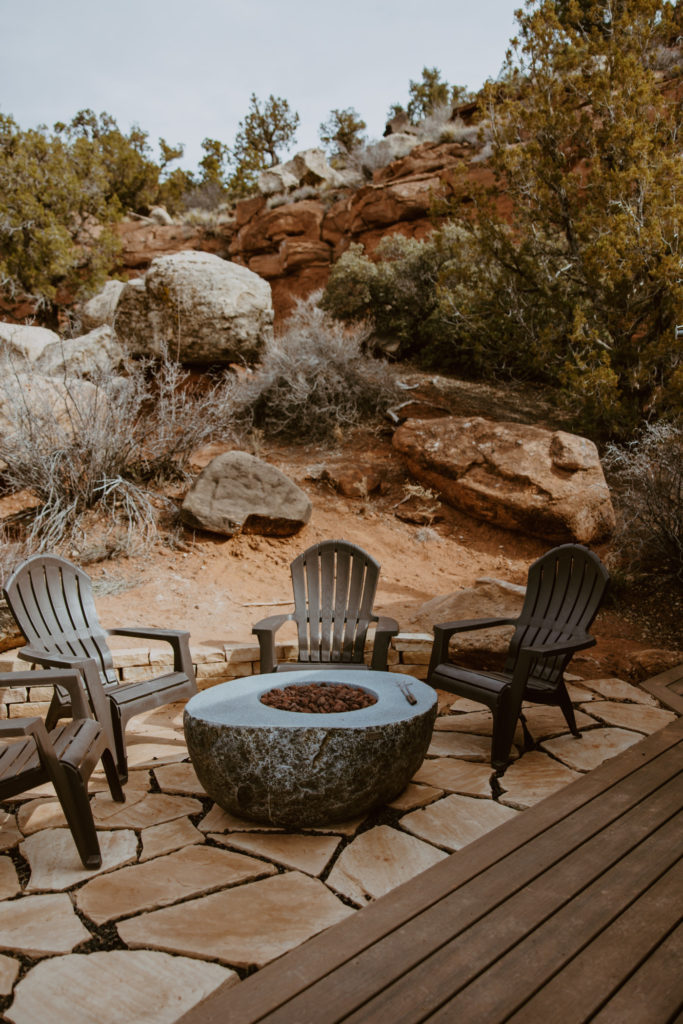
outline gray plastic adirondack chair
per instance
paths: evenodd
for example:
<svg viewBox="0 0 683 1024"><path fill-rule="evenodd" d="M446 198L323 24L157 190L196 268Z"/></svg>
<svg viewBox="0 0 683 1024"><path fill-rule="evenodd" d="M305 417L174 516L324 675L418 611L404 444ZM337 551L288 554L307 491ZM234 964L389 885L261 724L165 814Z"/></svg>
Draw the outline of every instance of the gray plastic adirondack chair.
<svg viewBox="0 0 683 1024"><path fill-rule="evenodd" d="M494 715L491 760L493 768L501 769L508 763L517 720L521 719L527 740L528 736L521 708L523 701L560 706L573 735L579 736L573 709L562 675L574 653L592 646L597 642L588 632L603 599L609 579L608 573L597 556L582 545L566 544L551 550L534 562L529 569L525 600L518 618L491 618L447 623L434 626L434 639L427 679L433 687L465 697L488 706ZM516 625L503 672L482 672L460 667L448 661L449 639L457 633L501 625Z"/></svg>
<svg viewBox="0 0 683 1024"><path fill-rule="evenodd" d="M125 739L125 725L136 714L192 696L197 689L189 648L189 633L184 631L139 627L104 629L99 622L93 598L91 580L83 570L59 556L37 554L25 561L11 576L3 590L7 603L28 642L18 653L21 659L46 667L78 669L84 682L92 711L103 727L115 753L121 781L127 780L127 761ZM141 682L119 684L107 638L113 635L136 637L167 642L173 648L174 670L159 677ZM57 687L46 720L48 729L71 710L69 694Z"/></svg>
<svg viewBox="0 0 683 1024"><path fill-rule="evenodd" d="M118 776L114 755L105 732L97 721L92 718L86 703L79 673L75 671L11 672L0 676L0 685L59 685L69 696L75 717L48 732L41 717L0 720L0 801L9 800L21 793L45 782L53 784L84 867L97 870L101 865L101 855L88 795L88 780L97 763L101 758L113 800L121 802L125 799ZM4 743L3 740L24 737L23 742Z"/></svg>
<svg viewBox="0 0 683 1024"><path fill-rule="evenodd" d="M343 540L330 540L312 546L296 558L290 565L294 595L295 609L293 613L272 616L257 622L252 631L258 638L260 650L260 672L265 673L306 668L343 667L365 669L364 654L367 632L371 623L376 623L371 669L385 671L390 638L398 632L398 623L391 618L375 616L372 611L380 569L379 564L361 548ZM298 634L298 662L277 663L274 634L287 621L296 621Z"/></svg>

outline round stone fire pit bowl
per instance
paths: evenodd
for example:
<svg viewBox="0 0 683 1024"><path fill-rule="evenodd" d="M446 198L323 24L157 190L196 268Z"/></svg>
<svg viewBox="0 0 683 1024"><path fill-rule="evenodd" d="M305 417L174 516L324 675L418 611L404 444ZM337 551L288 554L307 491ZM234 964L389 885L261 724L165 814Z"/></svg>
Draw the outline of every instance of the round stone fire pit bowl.
<svg viewBox="0 0 683 1024"><path fill-rule="evenodd" d="M235 815L269 825L290 828L320 825L355 817L399 796L421 764L430 741L437 710L436 690L409 676L394 673L326 668L322 670L291 671L260 675L220 684L191 697L184 712L184 728L190 759L205 790L218 805ZM272 689L321 683L349 685L367 691L378 699L373 705L356 710L333 713L304 713L281 710L262 703L259 696Z"/></svg>

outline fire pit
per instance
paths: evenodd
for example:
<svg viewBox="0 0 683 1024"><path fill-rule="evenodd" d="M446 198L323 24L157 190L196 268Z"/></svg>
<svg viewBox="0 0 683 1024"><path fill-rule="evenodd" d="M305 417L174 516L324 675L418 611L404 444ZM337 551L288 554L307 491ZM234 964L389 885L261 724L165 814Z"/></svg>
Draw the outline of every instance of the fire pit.
<svg viewBox="0 0 683 1024"><path fill-rule="evenodd" d="M402 791L422 762L430 741L437 708L436 691L412 677L391 673L338 669L265 674L221 684L192 697L185 708L184 727L190 758L207 793L226 811L268 825L296 828L325 824L359 815L395 798ZM290 689L300 691L307 687L332 691L323 698L334 697L337 686L347 691L348 701L363 703L365 699L348 696L348 690L354 689L375 702L367 706L338 711L293 711L267 705L261 698L270 691Z"/></svg>

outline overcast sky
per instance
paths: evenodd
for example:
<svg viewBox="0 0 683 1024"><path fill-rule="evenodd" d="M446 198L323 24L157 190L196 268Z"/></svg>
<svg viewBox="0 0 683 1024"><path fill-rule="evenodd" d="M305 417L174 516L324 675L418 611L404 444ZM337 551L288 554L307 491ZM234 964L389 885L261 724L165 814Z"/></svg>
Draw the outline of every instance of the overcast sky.
<svg viewBox="0 0 683 1024"><path fill-rule="evenodd" d="M446 81L476 89L489 77L496 79L515 28L514 12L521 0L262 0L12 0L0 0L0 113L11 114L23 129L70 119L80 108L111 113L125 132L135 123L148 132L157 159L157 139L163 136L169 144L185 143L184 167L197 168L203 138L210 137L231 144L253 91L262 101L272 94L285 98L301 117L295 149L319 145L318 127L333 108L354 107L367 123L369 137L380 138L391 103L407 103L409 80L419 79L423 66L438 67Z"/></svg>

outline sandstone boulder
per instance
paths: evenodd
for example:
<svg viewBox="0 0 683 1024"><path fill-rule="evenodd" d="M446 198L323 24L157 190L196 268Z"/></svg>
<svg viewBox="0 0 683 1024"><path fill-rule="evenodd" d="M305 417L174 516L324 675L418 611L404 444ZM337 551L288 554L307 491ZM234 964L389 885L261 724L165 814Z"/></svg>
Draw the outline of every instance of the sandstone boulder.
<svg viewBox="0 0 683 1024"><path fill-rule="evenodd" d="M258 177L257 186L261 194L266 196L290 191L304 185L316 187L322 186L335 187L342 183L339 173L330 166L322 149L314 148L299 152L289 161L263 171Z"/></svg>
<svg viewBox="0 0 683 1024"><path fill-rule="evenodd" d="M85 377L94 377L116 371L124 360L125 354L123 348L109 325L104 324L89 333L76 338L60 340L47 345L36 361L35 366L42 373L48 376L62 376L66 374Z"/></svg>
<svg viewBox="0 0 683 1024"><path fill-rule="evenodd" d="M157 224L166 226L171 225L174 223L173 219L164 206L152 206L149 212L149 219Z"/></svg>
<svg viewBox="0 0 683 1024"><path fill-rule="evenodd" d="M131 353L142 355L159 354L166 346L172 356L185 363L210 364L226 364L243 360L252 361L257 358L265 342L272 334L273 311L270 285L246 268L208 253L191 251L155 258L144 277L129 282L123 290L116 309L115 328L118 338Z"/></svg>
<svg viewBox="0 0 683 1024"><path fill-rule="evenodd" d="M449 594L435 597L421 605L408 615L403 624L404 631L432 634L434 624L481 618L505 618L516 617L521 613L526 587L491 578L482 578L476 581L475 586ZM514 626L502 626L458 634L451 639L450 650L470 663L483 663L492 658L504 660L514 630Z"/></svg>
<svg viewBox="0 0 683 1024"><path fill-rule="evenodd" d="M478 417L469 418L448 417L434 420L409 420L394 433L393 444L404 456L410 472L422 483L439 492L445 501L475 517L501 526L555 542L575 541L589 543L608 538L615 526L614 512L596 448L590 440L560 431L553 432L540 427L508 422L494 422Z"/></svg>
<svg viewBox="0 0 683 1024"><path fill-rule="evenodd" d="M287 536L296 532L309 521L312 509L311 503L306 494L278 469L245 452L233 451L216 456L204 469L191 488L182 504L182 519L192 527L232 536L239 532L272 536Z"/></svg>
<svg viewBox="0 0 683 1024"><path fill-rule="evenodd" d="M261 195L268 196L291 191L295 189L299 186L299 179L283 164L279 164L260 173L257 180L257 187Z"/></svg>
<svg viewBox="0 0 683 1024"><path fill-rule="evenodd" d="M125 282L117 280L109 280L101 290L84 304L80 312L82 326L85 332L91 331L105 324L112 325L117 304L122 291L125 286Z"/></svg>
<svg viewBox="0 0 683 1024"><path fill-rule="evenodd" d="M0 353L9 355L22 357L30 363L35 362L47 346L53 343L59 343L59 335L47 328L4 323L0 323Z"/></svg>
<svg viewBox="0 0 683 1024"><path fill-rule="evenodd" d="M371 174L375 170L385 166L391 162L407 155L417 144L417 139L415 135L405 131L395 132L368 146L362 151L362 167L366 173Z"/></svg>

